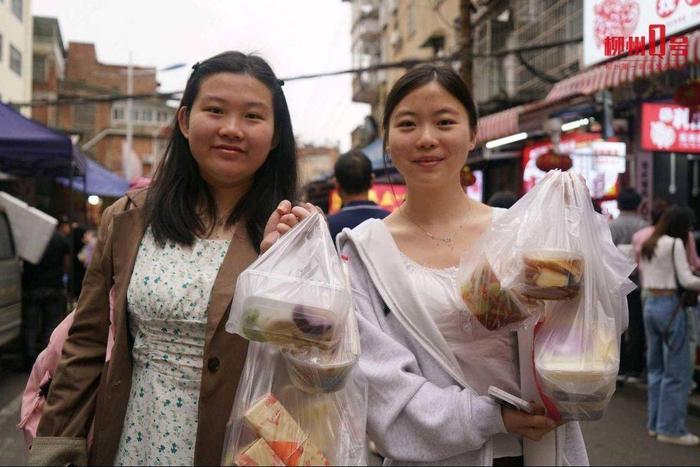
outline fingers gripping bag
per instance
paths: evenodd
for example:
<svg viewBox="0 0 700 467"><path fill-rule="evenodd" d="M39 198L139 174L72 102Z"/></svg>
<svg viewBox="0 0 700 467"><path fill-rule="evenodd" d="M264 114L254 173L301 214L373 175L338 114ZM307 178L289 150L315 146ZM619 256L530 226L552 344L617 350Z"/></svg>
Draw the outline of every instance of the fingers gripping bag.
<svg viewBox="0 0 700 467"><path fill-rule="evenodd" d="M247 359L228 423L222 460L222 465L285 465L289 466L316 465L367 465L366 451L367 382L353 364L344 370L342 378L326 375L326 368L312 377L313 358L304 361L304 376L299 376L292 370L280 347L267 343L250 342ZM357 326L350 323L344 328L356 333ZM323 380L334 382L323 385ZM347 319L354 321L354 314Z"/></svg>
<svg viewBox="0 0 700 467"><path fill-rule="evenodd" d="M551 244L539 244L536 249L523 250L524 280L521 293L547 298L544 315L535 328L533 352L536 384L549 415L556 420L595 420L601 418L614 392L620 357L619 351L620 337L627 325L627 307L625 296L636 287L627 277L635 269L635 264L614 246L606 219L594 211L584 181L576 175L557 171L549 173L536 187L548 192L549 199L563 203L567 230L566 243L560 239L552 246L568 253L551 253L543 248ZM545 282L547 286L531 277L545 269L568 275L567 280ZM548 216L558 219L556 212L550 208ZM551 242L557 235L544 235ZM557 224L551 223L551 230L558 230ZM581 262L581 266L571 263L574 259Z"/></svg>
<svg viewBox="0 0 700 467"><path fill-rule="evenodd" d="M350 309L351 300L349 291L346 287L340 261L334 248L326 222L319 213L314 212L282 237L268 250L239 275L229 318L226 327L227 332L236 333L250 340L300 348L311 346L326 350L336 348L342 334L342 326Z"/></svg>

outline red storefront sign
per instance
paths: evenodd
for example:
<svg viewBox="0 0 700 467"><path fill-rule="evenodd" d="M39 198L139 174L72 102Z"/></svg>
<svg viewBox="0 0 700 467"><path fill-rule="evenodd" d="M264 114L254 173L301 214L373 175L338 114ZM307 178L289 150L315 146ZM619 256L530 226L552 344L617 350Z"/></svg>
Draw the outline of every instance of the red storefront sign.
<svg viewBox="0 0 700 467"><path fill-rule="evenodd" d="M406 194L406 189L405 185L375 184L369 193L369 199L384 208L392 212L400 206L405 198ZM329 209L328 214L334 214L340 210L342 203L341 199L335 188L329 193Z"/></svg>
<svg viewBox="0 0 700 467"><path fill-rule="evenodd" d="M642 108L642 123L641 132L642 138L641 145L643 149L658 152L700 153L700 124L689 122L690 109L670 103L643 103Z"/></svg>

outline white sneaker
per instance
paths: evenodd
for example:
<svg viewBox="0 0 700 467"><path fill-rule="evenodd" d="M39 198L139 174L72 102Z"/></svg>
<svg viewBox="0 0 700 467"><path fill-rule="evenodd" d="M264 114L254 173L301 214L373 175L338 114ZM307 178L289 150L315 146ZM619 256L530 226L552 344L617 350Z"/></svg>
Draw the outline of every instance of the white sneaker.
<svg viewBox="0 0 700 467"><path fill-rule="evenodd" d="M652 430L648 430L648 435L651 437L655 437L657 436L657 432Z"/></svg>
<svg viewBox="0 0 700 467"><path fill-rule="evenodd" d="M670 436L659 434L656 439L660 442L684 446L696 446L700 444L700 438L694 434L688 433L682 436Z"/></svg>

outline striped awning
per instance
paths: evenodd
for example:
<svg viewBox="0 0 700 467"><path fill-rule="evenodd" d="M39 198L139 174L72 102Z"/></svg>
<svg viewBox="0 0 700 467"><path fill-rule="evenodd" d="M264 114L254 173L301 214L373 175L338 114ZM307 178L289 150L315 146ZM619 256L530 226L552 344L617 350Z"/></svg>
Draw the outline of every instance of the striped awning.
<svg viewBox="0 0 700 467"><path fill-rule="evenodd" d="M688 41L688 56L673 56L668 49L665 55L661 57L642 55L629 56L598 66L556 83L543 101L548 102L553 102L577 95L589 95L601 90L617 86L669 70L679 68L694 63L700 63L700 30L689 34Z"/></svg>
<svg viewBox="0 0 700 467"><path fill-rule="evenodd" d="M511 135L519 132L518 125L518 117L523 107L519 106L489 115L479 119L477 133L477 144L479 145L489 141L495 139Z"/></svg>
<svg viewBox="0 0 700 467"><path fill-rule="evenodd" d="M520 116L526 114L550 107L575 96L587 96L599 91L670 70L693 64L700 63L700 29L688 34L688 56L673 56L667 47L667 53L662 57L655 57L644 55L627 56L590 69L556 83L544 99L498 112L481 118L478 125L477 144L481 145L491 140L515 134L523 131L520 127L519 122Z"/></svg>

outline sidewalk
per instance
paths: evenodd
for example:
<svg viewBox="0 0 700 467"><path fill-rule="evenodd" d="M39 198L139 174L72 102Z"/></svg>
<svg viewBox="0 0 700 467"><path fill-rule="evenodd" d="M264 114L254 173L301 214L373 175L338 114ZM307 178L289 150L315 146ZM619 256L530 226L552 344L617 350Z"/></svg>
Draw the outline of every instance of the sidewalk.
<svg viewBox="0 0 700 467"><path fill-rule="evenodd" d="M689 396L688 403L688 413L692 415L700 417L700 394L697 389ZM625 387L634 387L644 391L646 394L647 386L645 382L634 383L627 381L625 383Z"/></svg>

